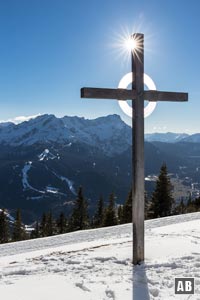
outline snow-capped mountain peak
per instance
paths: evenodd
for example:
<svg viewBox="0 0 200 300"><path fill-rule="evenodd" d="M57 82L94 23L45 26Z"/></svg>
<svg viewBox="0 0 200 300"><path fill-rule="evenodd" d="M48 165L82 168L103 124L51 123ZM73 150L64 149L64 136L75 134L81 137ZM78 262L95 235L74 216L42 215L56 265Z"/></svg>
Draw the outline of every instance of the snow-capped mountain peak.
<svg viewBox="0 0 200 300"><path fill-rule="evenodd" d="M17 125L3 127L0 131L0 143L13 146L28 146L39 143L63 143L61 144L67 143L71 145L75 142L83 143L92 146L99 148L109 154L123 152L131 143L131 128L123 122L118 115L111 115L91 120L83 118L66 116L62 118L58 118L53 115L45 114L24 122Z"/></svg>

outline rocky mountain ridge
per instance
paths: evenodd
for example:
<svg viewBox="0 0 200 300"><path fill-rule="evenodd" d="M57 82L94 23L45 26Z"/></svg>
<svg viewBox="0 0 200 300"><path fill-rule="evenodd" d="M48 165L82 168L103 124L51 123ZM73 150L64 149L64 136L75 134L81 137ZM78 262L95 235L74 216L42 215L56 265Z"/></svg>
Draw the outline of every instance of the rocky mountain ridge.
<svg viewBox="0 0 200 300"><path fill-rule="evenodd" d="M101 194L107 202L110 193L115 192L117 204L123 203L130 189L131 183L131 128L116 115L112 115L91 120L77 117L69 117L57 118L53 115L42 115L34 119L18 124L9 123L0 127L0 208L5 208L13 212L20 206L25 222L29 223L39 218L44 211L52 210L56 215L62 210L69 214L72 209L78 186L83 186L84 194L88 201L90 213L95 210L96 203ZM183 180L186 176L194 182L200 182L200 143L192 143L184 140L190 137L185 136L181 141L168 143L157 141L145 142L145 176L152 174L158 174L162 163L166 162L170 173L174 174ZM146 190L151 193L154 183L146 181Z"/></svg>

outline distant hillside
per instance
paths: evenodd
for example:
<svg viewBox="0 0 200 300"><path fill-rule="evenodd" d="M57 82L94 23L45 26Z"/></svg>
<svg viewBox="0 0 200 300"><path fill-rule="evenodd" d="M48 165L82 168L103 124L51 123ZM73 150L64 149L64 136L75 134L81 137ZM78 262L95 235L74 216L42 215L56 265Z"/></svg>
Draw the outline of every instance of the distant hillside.
<svg viewBox="0 0 200 300"><path fill-rule="evenodd" d="M174 143L182 141L187 138L190 137L188 134L184 133L176 133L169 132L165 133L159 133L145 134L145 140L150 142L155 141L170 143ZM199 140L200 142L200 139Z"/></svg>
<svg viewBox="0 0 200 300"><path fill-rule="evenodd" d="M82 185L85 196L88 200L90 213L94 210L98 199L101 194L107 200L111 192L115 192L117 204L123 203L131 187L131 128L116 115L111 115L92 120L76 117L68 117L58 118L53 115L43 115L17 125L10 123L4 126L0 126L0 208L4 207L12 211L19 207L22 208L23 220L28 223L40 217L43 211L51 210L57 214L63 209L67 214L71 212L78 187ZM183 180L187 175L193 182L200 182L199 170L200 164L200 143L178 142L168 143L154 141L145 143L145 176L152 174L158 174L161 164L166 161L169 172L176 174ZM151 192L155 184L150 181L146 181L146 190Z"/></svg>

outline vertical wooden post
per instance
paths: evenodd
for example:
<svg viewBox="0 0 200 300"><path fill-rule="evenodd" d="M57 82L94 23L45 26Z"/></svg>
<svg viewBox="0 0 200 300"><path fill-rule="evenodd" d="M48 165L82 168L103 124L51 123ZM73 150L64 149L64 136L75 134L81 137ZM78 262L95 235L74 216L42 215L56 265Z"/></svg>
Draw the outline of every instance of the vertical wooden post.
<svg viewBox="0 0 200 300"><path fill-rule="evenodd" d="M132 89L136 89L136 99L132 100L133 112L132 124L133 128L132 133L132 147L133 151L132 156L133 179L132 186L132 193L133 209L132 213L133 223L133 264L136 265L144 261L144 190L145 192L144 183L144 101L143 97L144 85L144 78L143 80L144 72L144 34L137 33L132 36L137 42L138 48L132 50L132 70L133 78Z"/></svg>
<svg viewBox="0 0 200 300"><path fill-rule="evenodd" d="M129 96L132 100L133 113L132 124L132 169L133 167L132 175L132 198L133 208L132 212L133 228L133 264L136 265L144 261L144 197L145 188L144 183L144 99L151 101L158 101L159 99L162 101L188 101L188 93L178 93L155 91L144 91L144 35L140 33L135 33L131 37L136 40L136 49L132 50L131 56L132 60L132 90L89 88L81 88L81 97L109 99L129 99Z"/></svg>

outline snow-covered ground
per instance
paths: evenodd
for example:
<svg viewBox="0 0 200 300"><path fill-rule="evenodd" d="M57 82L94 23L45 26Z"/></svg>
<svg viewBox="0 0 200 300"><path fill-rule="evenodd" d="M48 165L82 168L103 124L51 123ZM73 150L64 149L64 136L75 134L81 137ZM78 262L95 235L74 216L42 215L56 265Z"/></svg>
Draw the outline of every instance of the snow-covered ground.
<svg viewBox="0 0 200 300"><path fill-rule="evenodd" d="M160 299L164 300L177 299L185 299L200 300L200 213L194 213L185 215L146 221L145 253L146 259L145 264L133 268L131 263L132 253L132 241L131 224L99 229L77 232L40 239L0 245L0 299L11 300L54 300L58 298L70 300L78 299L87 300L132 300ZM174 277L195 277L195 295L179 296L174 294Z"/></svg>

